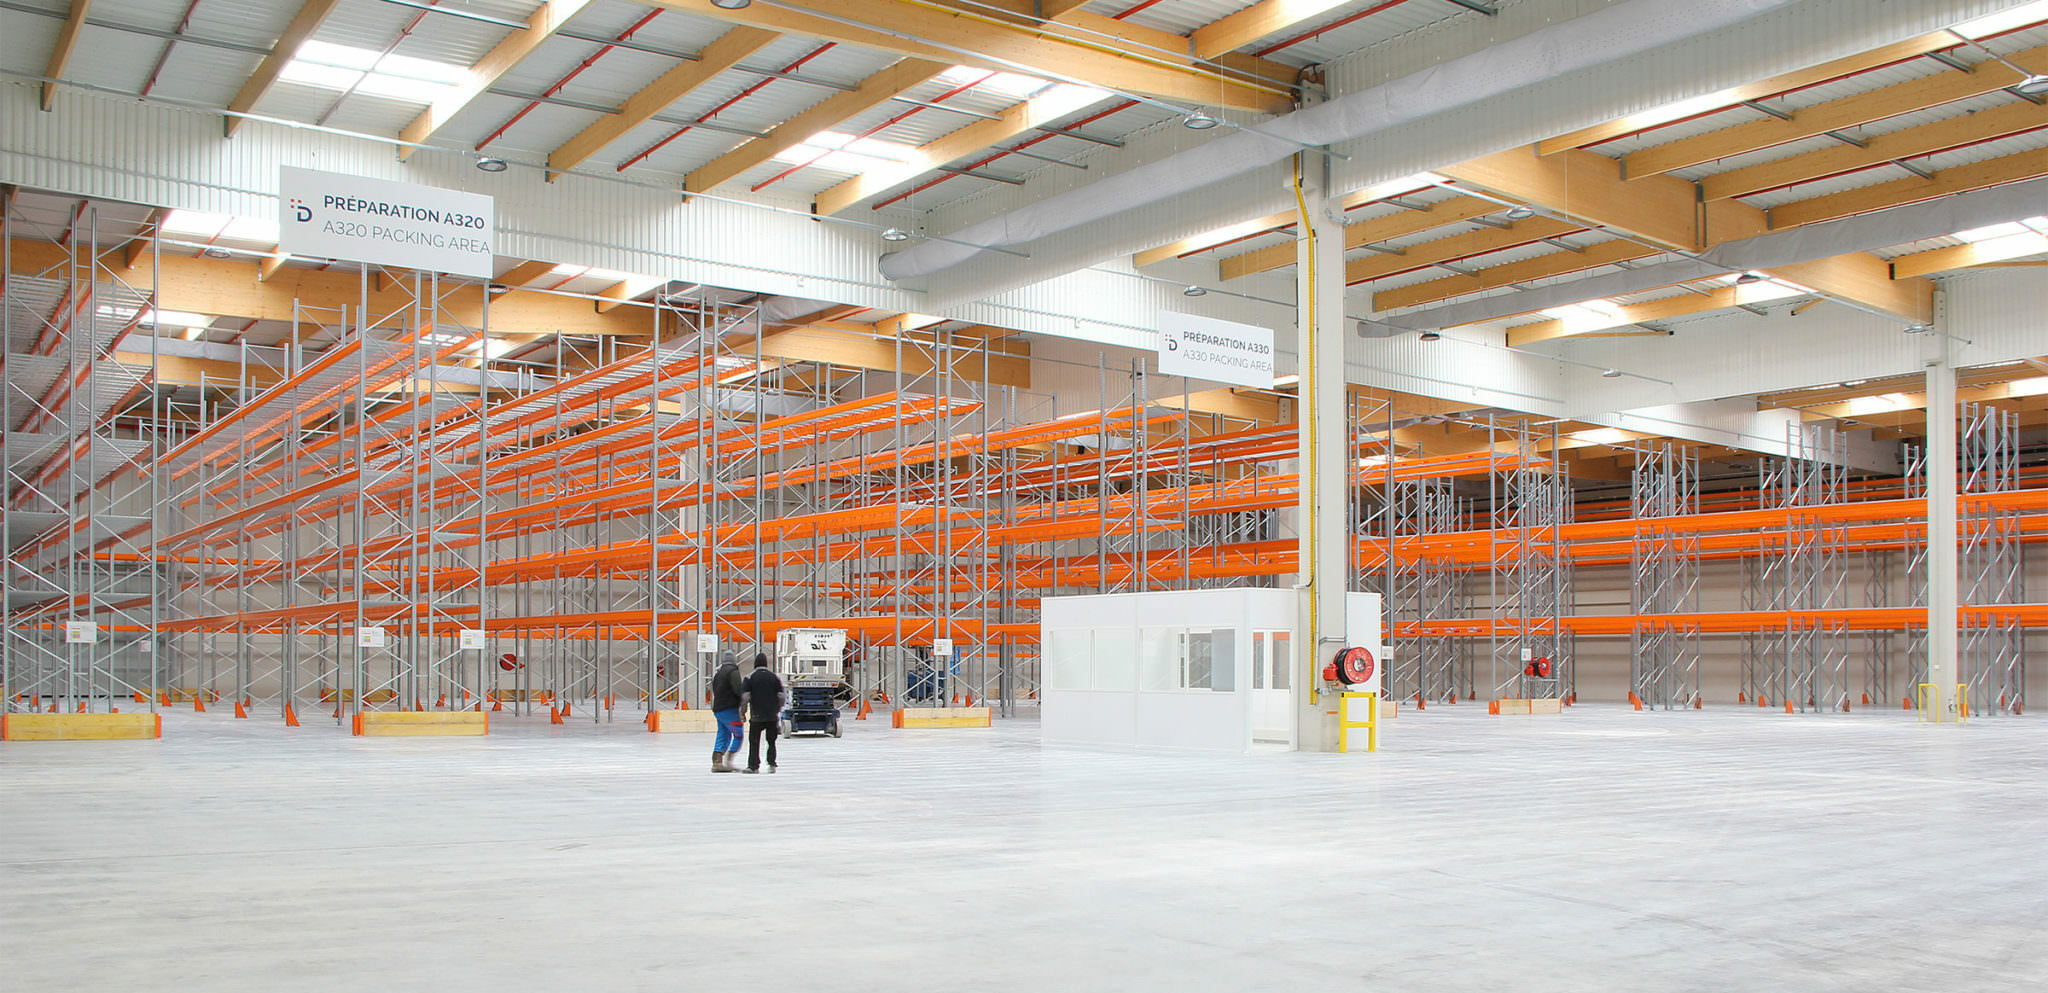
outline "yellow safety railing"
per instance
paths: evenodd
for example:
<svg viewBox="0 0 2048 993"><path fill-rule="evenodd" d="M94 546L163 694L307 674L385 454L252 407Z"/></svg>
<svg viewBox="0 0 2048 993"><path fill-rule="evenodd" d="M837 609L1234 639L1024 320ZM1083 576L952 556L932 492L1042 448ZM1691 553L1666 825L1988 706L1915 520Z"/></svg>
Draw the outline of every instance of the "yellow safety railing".
<svg viewBox="0 0 2048 993"><path fill-rule="evenodd" d="M1338 716L1339 720L1339 752L1349 752L1350 732L1354 729L1362 728L1368 731L1367 752L1377 752L1377 729L1380 712L1378 693L1369 692L1345 692L1340 695ZM1364 721L1352 721L1350 714L1350 704L1353 699L1363 699L1367 704L1368 719Z"/></svg>
<svg viewBox="0 0 2048 993"><path fill-rule="evenodd" d="M1956 683L1954 696L1945 701L1941 699L1938 684L1922 683L1918 685L1918 720L1922 722L1947 722L1960 723L1967 722L1969 714L1967 684Z"/></svg>

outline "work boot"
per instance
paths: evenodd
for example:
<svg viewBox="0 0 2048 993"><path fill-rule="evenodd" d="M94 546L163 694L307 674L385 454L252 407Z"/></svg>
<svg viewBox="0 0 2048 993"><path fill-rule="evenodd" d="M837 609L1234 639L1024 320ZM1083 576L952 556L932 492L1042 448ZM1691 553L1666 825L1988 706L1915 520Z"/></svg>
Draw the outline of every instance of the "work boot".
<svg viewBox="0 0 2048 993"><path fill-rule="evenodd" d="M767 771L771 774L775 773L777 768L776 765L772 763L768 765Z"/></svg>
<svg viewBox="0 0 2048 993"><path fill-rule="evenodd" d="M758 774L760 770L756 767L750 766L740 771L749 774Z"/></svg>
<svg viewBox="0 0 2048 993"><path fill-rule="evenodd" d="M729 773L735 771L729 761L732 753L720 752L714 752L712 769L713 773Z"/></svg>

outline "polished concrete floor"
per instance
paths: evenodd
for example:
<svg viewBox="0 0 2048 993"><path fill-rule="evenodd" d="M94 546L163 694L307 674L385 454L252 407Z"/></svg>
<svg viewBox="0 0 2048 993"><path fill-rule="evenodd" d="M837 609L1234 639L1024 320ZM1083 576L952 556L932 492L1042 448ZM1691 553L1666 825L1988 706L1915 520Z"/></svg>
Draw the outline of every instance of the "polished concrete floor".
<svg viewBox="0 0 2048 993"><path fill-rule="evenodd" d="M1401 716L1379 755L1150 755L1041 748L1031 720L987 730L895 731L869 720L840 740L787 741L780 775L711 776L706 736L648 735L634 726L495 722L489 739L348 739L329 725L292 729L220 715L168 714L162 741L0 745L0 985L11 990L891 990L1354 990L1593 991L2039 990L2048 987L2048 722L2030 717L1931 729L1895 713L1800 717L1733 709L1659 715L1583 705L1561 718L1493 718L1463 706Z"/></svg>

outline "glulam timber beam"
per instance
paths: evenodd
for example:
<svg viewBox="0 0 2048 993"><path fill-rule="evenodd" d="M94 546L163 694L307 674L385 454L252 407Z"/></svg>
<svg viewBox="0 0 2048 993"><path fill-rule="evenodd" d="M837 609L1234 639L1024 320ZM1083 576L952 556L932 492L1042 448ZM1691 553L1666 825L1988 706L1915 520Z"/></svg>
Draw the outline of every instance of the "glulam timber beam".
<svg viewBox="0 0 2048 993"><path fill-rule="evenodd" d="M1989 264L2048 252L2048 236L2037 234L2019 234L1962 245L1910 254L1893 259L1891 265L1894 276L1920 276Z"/></svg>
<svg viewBox="0 0 2048 993"><path fill-rule="evenodd" d="M912 180L936 168L1047 125L1098 100L1100 95L1062 87L1026 100L997 113L995 120L979 120L919 146L904 162L878 163L876 167L839 183L816 195L813 211L821 215L830 216Z"/></svg>
<svg viewBox="0 0 2048 993"><path fill-rule="evenodd" d="M1622 117L1538 142L1537 154L1550 155L1627 136L1704 113L1812 86L1930 54L1955 48L1961 44L1954 36L1940 30L1810 67L1718 92L1698 99L1685 101L1680 105Z"/></svg>
<svg viewBox="0 0 2048 993"><path fill-rule="evenodd" d="M494 278L491 282L498 285L514 288L524 287L550 273L555 267L554 263L537 260L528 260L520 263L502 275Z"/></svg>
<svg viewBox="0 0 2048 993"><path fill-rule="evenodd" d="M1773 190L1870 168L1889 165L1897 160L1924 155L2048 127L2048 105L2017 99L2011 103L1965 115L1869 137L1863 146L1845 144L1706 176L1700 182L1701 195L1708 200L1719 200Z"/></svg>
<svg viewBox="0 0 2048 993"><path fill-rule="evenodd" d="M1544 216L1507 223L1499 228L1488 227L1412 245L1398 255L1377 254L1347 261L1345 268L1345 284L1353 285L1430 266L1523 246L1582 231L1585 226Z"/></svg>
<svg viewBox="0 0 2048 993"><path fill-rule="evenodd" d="M74 53L90 7L91 0L71 0L70 6L53 47L44 75L46 79L41 85L41 109L47 112L53 109L58 85L55 81L62 78Z"/></svg>
<svg viewBox="0 0 2048 993"><path fill-rule="evenodd" d="M1482 198L1461 196L1434 204L1420 210L1406 210L1349 224L1344 228L1344 243L1347 250L1414 235L1439 227L1506 210L1506 206ZM1219 260L1219 274L1226 280L1288 267L1296 262L1296 246L1290 243L1262 248ZM1293 213L1280 215L1290 224L1296 219Z"/></svg>
<svg viewBox="0 0 2048 993"><path fill-rule="evenodd" d="M293 59L301 46L340 5L340 0L306 0L250 77L231 100L224 121L224 133L231 138L244 121L240 115L251 112L280 77L286 65Z"/></svg>
<svg viewBox="0 0 2048 993"><path fill-rule="evenodd" d="M809 36L936 61L998 71L1035 73L1051 78L1078 79L1110 89L1205 106L1273 113L1293 108L1293 69L1242 58L1223 59L1224 70L1196 60L1185 48L1161 50L1088 31L1067 30L1059 23L1023 27L987 13L887 0L816 0L785 4L752 4L736 11L717 7L707 0L655 0L658 6L762 29Z"/></svg>
<svg viewBox="0 0 2048 993"><path fill-rule="evenodd" d="M402 143L396 149L401 160L408 159L415 150L415 145L426 143L454 117L551 37L588 4L591 0L549 0L528 17L525 28L513 31L470 67L468 78L436 99L399 133Z"/></svg>
<svg viewBox="0 0 2048 993"><path fill-rule="evenodd" d="M683 62L661 75L624 101L619 111L605 115L550 152L548 159L548 179L555 180L558 171L572 170L615 141L647 121L685 95L707 83L780 37L777 32L738 24L705 47L695 60Z"/></svg>
<svg viewBox="0 0 2048 993"><path fill-rule="evenodd" d="M1438 170L1465 183L1548 208L1564 216L1675 249L1698 252L1719 243L1757 235L1782 225L1780 211L1766 212L1731 199L1700 204L1694 184L1671 176L1656 175L1636 180L1624 179L1617 161L1584 150L1567 150L1551 156L1537 156L1532 148L1519 148ZM1772 269L1773 274L1846 302L1921 323L1932 319L1933 284L1925 280L1893 280L1884 261L1864 252ZM2048 172L2048 156L2034 154L2040 167Z"/></svg>
<svg viewBox="0 0 2048 993"><path fill-rule="evenodd" d="M924 348L900 348L893 341L825 328L804 327L785 330L763 337L759 346L761 357L796 362L812 362L915 376L931 374L940 368ZM950 364L952 375L959 378L996 385L1030 388L1030 360L1028 355L983 355L977 351L955 356Z"/></svg>
<svg viewBox="0 0 2048 993"><path fill-rule="evenodd" d="M907 57L869 76L852 89L838 92L771 129L761 138L747 140L737 147L685 175L684 191L707 192L799 145L824 130L875 107L949 69L949 64Z"/></svg>
<svg viewBox="0 0 2048 993"><path fill-rule="evenodd" d="M2036 149L1951 167L1933 173L1931 178L1913 176L1781 205L1769 211L1773 229L1785 229L1928 200L1956 193L1967 192L2048 175L2048 151Z"/></svg>
<svg viewBox="0 0 2048 993"><path fill-rule="evenodd" d="M1456 297L1664 254L1664 250L1623 239L1616 239L1588 246L1577 252L1564 250L1490 267L1471 274L1456 274L1374 293L1372 306L1375 311L1384 311L1442 301Z"/></svg>
<svg viewBox="0 0 2048 993"><path fill-rule="evenodd" d="M165 309L249 320L292 321L295 302L325 307L359 303L362 289L359 274L286 267L266 281L260 280L258 262L165 256L155 263L146 257L139 261L132 282L157 287L157 305ZM489 326L494 334L555 334L648 336L651 323L642 307L623 307L609 314L596 314L589 300L565 295L514 292L495 297L489 301ZM56 243L18 240L12 247L12 268L16 274L37 275L68 263L68 252ZM471 285L448 292L442 304L451 317L469 326L483 327L485 288ZM368 297L372 313L397 313L409 308L412 298L400 288L375 288ZM109 249L109 264L118 259L117 249Z"/></svg>
<svg viewBox="0 0 2048 993"><path fill-rule="evenodd" d="M1794 110L1783 118L1769 117L1639 150L1622 158L1626 175L1632 180L1642 180L1676 170L1861 125L1997 91L2023 81L2024 75L2003 64L1987 60L1967 72L1944 72ZM2009 60L2031 73L2048 72L2048 45L2013 54Z"/></svg>

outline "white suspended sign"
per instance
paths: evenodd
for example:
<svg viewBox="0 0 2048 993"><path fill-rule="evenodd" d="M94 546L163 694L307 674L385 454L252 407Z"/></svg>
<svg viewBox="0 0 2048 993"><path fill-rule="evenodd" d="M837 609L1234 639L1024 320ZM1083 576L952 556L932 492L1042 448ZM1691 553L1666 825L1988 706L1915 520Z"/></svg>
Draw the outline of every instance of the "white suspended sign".
<svg viewBox="0 0 2048 993"><path fill-rule="evenodd" d="M494 199L488 196L414 184L388 181L286 166L282 168L280 184L280 249L286 253L458 274L488 279L493 274L495 230Z"/></svg>
<svg viewBox="0 0 2048 993"><path fill-rule="evenodd" d="M358 645L362 648L381 648L385 646L386 640L386 633L384 628L375 626L366 626L358 630Z"/></svg>
<svg viewBox="0 0 2048 993"><path fill-rule="evenodd" d="M67 621L64 627L64 642L68 644L97 644L98 625L93 622Z"/></svg>
<svg viewBox="0 0 2048 993"><path fill-rule="evenodd" d="M715 655L718 650L718 639L715 634L701 633L696 636L698 654L704 655Z"/></svg>
<svg viewBox="0 0 2048 993"><path fill-rule="evenodd" d="M459 647L463 650L483 650L486 646L486 632L481 629L461 629L459 633Z"/></svg>
<svg viewBox="0 0 2048 993"><path fill-rule="evenodd" d="M952 658L954 653L954 643L952 639L934 639L932 653L935 658Z"/></svg>
<svg viewBox="0 0 2048 993"><path fill-rule="evenodd" d="M1161 374L1266 389L1274 384L1274 334L1271 328L1248 325L1190 314L1162 313L1158 368Z"/></svg>

